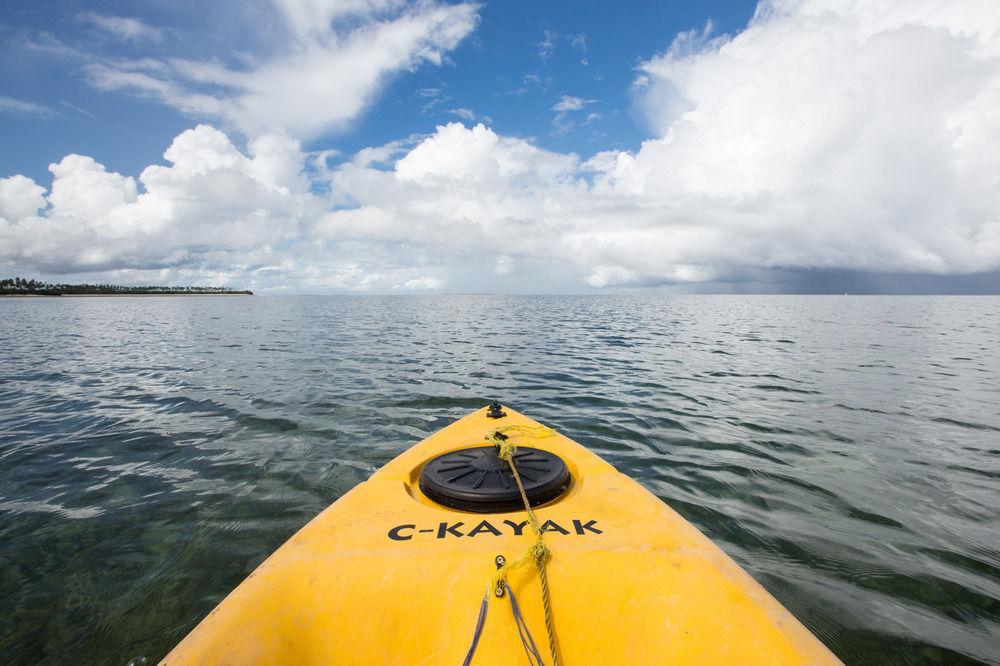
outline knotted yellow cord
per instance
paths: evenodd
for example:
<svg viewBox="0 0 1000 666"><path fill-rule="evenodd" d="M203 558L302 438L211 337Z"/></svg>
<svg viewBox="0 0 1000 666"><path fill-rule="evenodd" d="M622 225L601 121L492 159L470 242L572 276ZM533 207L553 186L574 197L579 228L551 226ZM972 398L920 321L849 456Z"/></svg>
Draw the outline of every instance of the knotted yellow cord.
<svg viewBox="0 0 1000 666"><path fill-rule="evenodd" d="M551 556L551 552L544 542L542 532L537 519L532 509L513 458L518 446L513 441L513 435L537 438L555 436L554 430L540 426L509 425L492 431L486 438L497 443L499 447L498 456L509 464L517 485L535 537L534 541L528 548L524 556L513 563L506 563L497 569L493 576L489 592L493 592L502 584L506 585L506 579L508 572L532 560L539 571L545 620L553 666L559 666L559 661L554 626L552 621L545 561Z"/></svg>

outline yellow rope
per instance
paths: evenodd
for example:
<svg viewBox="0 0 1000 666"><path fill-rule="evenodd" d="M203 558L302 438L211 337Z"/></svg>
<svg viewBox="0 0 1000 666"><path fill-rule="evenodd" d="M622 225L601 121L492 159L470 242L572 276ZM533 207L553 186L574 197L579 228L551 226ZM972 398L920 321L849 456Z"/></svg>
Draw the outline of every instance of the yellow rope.
<svg viewBox="0 0 1000 666"><path fill-rule="evenodd" d="M544 542L542 532L537 519L532 509L514 461L514 455L517 449L511 433L527 437L541 438L556 435L554 430L540 426L511 425L493 430L485 439L499 443L498 456L509 464L517 485L535 537L534 541L528 548L524 556L513 563L506 563L497 569L491 581L491 592L496 590L501 583L506 585L506 579L508 572L532 560L539 571L545 620L553 666L559 666L559 662L556 638L551 613L548 583L546 572L546 560L551 556L551 552Z"/></svg>

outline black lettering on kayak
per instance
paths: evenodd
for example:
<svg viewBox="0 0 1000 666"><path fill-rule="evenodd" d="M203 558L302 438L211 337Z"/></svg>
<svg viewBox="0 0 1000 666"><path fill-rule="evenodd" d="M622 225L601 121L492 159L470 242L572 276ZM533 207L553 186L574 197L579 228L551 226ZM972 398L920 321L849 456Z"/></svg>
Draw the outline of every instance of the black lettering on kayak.
<svg viewBox="0 0 1000 666"><path fill-rule="evenodd" d="M563 535L567 535L570 533L552 520L548 520L541 526L540 531L543 533L550 531L557 531Z"/></svg>
<svg viewBox="0 0 1000 666"><path fill-rule="evenodd" d="M590 520L584 524L579 519L574 519L573 522L575 530L578 535L584 535L586 530L596 534L602 534L603 531L594 527L597 521L595 520Z"/></svg>
<svg viewBox="0 0 1000 666"><path fill-rule="evenodd" d="M518 537L531 533L529 521L504 520L499 525L484 519L464 533L462 529L466 523L460 521L454 523L442 522L433 527L421 528L414 524L400 524L388 530L387 537L394 541L409 541L423 534L436 533L436 539L446 539L450 536L458 538L465 537L476 537L486 533L495 536L512 535ZM585 520L572 518L572 532L553 520L547 520L538 528L544 533L556 532L562 535L591 536L604 534L604 530L598 527L598 519Z"/></svg>
<svg viewBox="0 0 1000 666"><path fill-rule="evenodd" d="M465 523L461 522L458 522L451 527L446 521L439 524L437 535L437 539L444 539L448 533L456 537L461 537L464 535L457 529Z"/></svg>
<svg viewBox="0 0 1000 666"><path fill-rule="evenodd" d="M505 519L503 523L513 528L513 532L515 536L520 536L525 526L528 525L528 521L523 521L519 523L516 523L510 520Z"/></svg>
<svg viewBox="0 0 1000 666"><path fill-rule="evenodd" d="M402 530L412 530L416 528L416 526L412 524L405 524L394 527L388 531L388 537L393 540L402 541L412 539L412 534L408 535L403 535Z"/></svg>
<svg viewBox="0 0 1000 666"><path fill-rule="evenodd" d="M496 536L500 536L502 532L487 521L485 519L466 535L468 537L473 537L482 532L488 532Z"/></svg>

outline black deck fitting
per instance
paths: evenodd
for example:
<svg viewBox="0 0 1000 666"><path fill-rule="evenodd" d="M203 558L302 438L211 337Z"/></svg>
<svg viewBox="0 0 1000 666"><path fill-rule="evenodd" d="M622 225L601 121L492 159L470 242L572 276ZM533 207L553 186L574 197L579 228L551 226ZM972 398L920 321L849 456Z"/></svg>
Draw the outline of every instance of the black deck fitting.
<svg viewBox="0 0 1000 666"><path fill-rule="evenodd" d="M497 419L505 417L506 413L502 410L502 406L497 400L493 400L489 405L489 409L487 413L487 417Z"/></svg>

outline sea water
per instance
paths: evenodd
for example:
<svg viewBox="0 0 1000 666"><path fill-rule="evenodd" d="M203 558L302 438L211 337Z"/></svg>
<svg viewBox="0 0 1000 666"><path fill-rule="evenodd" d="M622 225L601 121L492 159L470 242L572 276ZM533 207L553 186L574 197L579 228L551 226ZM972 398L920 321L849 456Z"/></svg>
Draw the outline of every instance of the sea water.
<svg viewBox="0 0 1000 666"><path fill-rule="evenodd" d="M260 562L314 515L413 443L495 397L579 441L646 486L720 545L848 664L1000 663L1000 297L589 296L278 297L0 298L0 663L122 663L140 654L158 660Z"/></svg>

